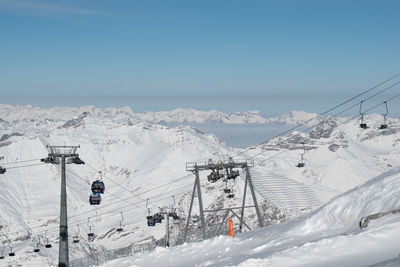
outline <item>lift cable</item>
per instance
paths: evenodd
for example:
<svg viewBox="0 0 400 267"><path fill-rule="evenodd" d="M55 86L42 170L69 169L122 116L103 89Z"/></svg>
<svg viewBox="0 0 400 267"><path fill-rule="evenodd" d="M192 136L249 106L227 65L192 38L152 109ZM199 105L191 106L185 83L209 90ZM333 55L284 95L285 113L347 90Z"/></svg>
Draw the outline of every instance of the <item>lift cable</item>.
<svg viewBox="0 0 400 267"><path fill-rule="evenodd" d="M119 199L120 200L124 201L132 205L136 205L134 204L129 202L127 199L123 199L115 194L114 194L110 192L106 193L114 197ZM66 171L74 175L82 180L86 182L86 180L84 178L77 174L67 169ZM137 206L136 207L140 209L142 207Z"/></svg>
<svg viewBox="0 0 400 267"><path fill-rule="evenodd" d="M363 100L362 101L364 102L369 100L386 91L392 88L396 85L400 84L400 82L396 82L390 86L385 88L382 90L370 96ZM357 106L359 106L359 103L355 103L355 104L336 114L331 117L335 117ZM272 140L285 134L291 130L288 130L281 134L279 134L267 140L260 144L259 145L265 144L266 143ZM294 129L303 125L312 120L308 120L307 122L300 124L290 129ZM377 107L378 106L383 104L385 102L382 102L376 106L365 111L366 112L367 112ZM255 157L264 153L265 152L261 152L249 158L250 159L251 159ZM304 131L306 131L315 127L316 126L311 126ZM357 115L353 116L355 117L359 116ZM246 149L245 152L246 150L248 151L250 149ZM318 115L317 117L313 117L315 118L319 117ZM393 98L397 97L395 96L396 97L391 97ZM389 100L385 101L388 102L388 101ZM350 118L353 119L353 117ZM390 98L389 101L391 100Z"/></svg>
<svg viewBox="0 0 400 267"><path fill-rule="evenodd" d="M172 195L169 195L166 197L159 199L160 196L165 195L170 193L174 193L175 197L177 195L183 194L188 192L188 190L187 189L177 192L179 193L176 192L178 189L187 188L190 186L194 186L193 185L192 183L176 188L175 190L155 195L151 197L150 198L155 200L159 202L168 199L170 199ZM123 210L123 212L125 212L133 209L137 209L136 206L132 207L132 204L131 204L120 207L118 212L112 211L105 212L90 216L91 218L94 217L108 217L105 215L110 215L110 213L113 217L114 215L121 214L120 213L122 209L130 207L129 209ZM84 219L74 220L70 221L69 224L79 225L83 225L86 224L87 218L82 218ZM27 230L39 229L44 227L46 226L36 226L38 227L33 227L29 229L25 229L22 231L17 231L8 233L8 235L11 235L20 234L26 231ZM59 230L59 226L55 226L34 234L42 234L46 232L46 231L51 232L56 232ZM83 213L70 216L69 217L69 218L73 218L78 217L83 215L87 215L87 211ZM143 203L147 200L141 200L136 202L135 201L134 205L141 204L139 203ZM96 209L97 210L101 208ZM76 224L79 223L81 224Z"/></svg>
<svg viewBox="0 0 400 267"><path fill-rule="evenodd" d="M103 174L103 178L104 178L110 181L119 187L120 187L126 191L134 196L135 196L143 200L143 198L142 198L138 195L136 195L130 190L126 187L122 185L121 184L116 182L112 179L104 175ZM84 164L86 165L93 170L97 172L100 172L97 170L89 164L88 163Z"/></svg>
<svg viewBox="0 0 400 267"><path fill-rule="evenodd" d="M10 162L5 163L1 163L1 165L5 165L16 164L29 162L34 161L38 161L42 160L40 158L38 159L24 160L20 161Z"/></svg>
<svg viewBox="0 0 400 267"><path fill-rule="evenodd" d="M356 95L337 105L321 113L316 116L305 121L285 131L270 138L259 144L257 145L259 146L264 144L276 138L284 135L314 120L315 120L328 113L339 108L340 107L360 97L361 96L366 94L373 90L390 81L400 76L400 73L397 74L372 87ZM245 153L251 149L247 148L236 155L235 157ZM399 83L397 83L386 89L384 90L386 90L398 84Z"/></svg>
<svg viewBox="0 0 400 267"><path fill-rule="evenodd" d="M366 110L366 112L370 111L376 108L381 105L382 105L386 102L388 102L400 96L400 93L396 95L374 106ZM283 150L261 161L257 162L257 164L255 164L255 166L260 164L266 161L276 157L284 153L288 152L288 150ZM348 119L336 125L338 126L348 122L358 117L358 115L354 115ZM264 151L261 152L255 155L250 158L251 159L264 153L266 152ZM314 126L307 129L305 130L308 130L313 128L316 126Z"/></svg>

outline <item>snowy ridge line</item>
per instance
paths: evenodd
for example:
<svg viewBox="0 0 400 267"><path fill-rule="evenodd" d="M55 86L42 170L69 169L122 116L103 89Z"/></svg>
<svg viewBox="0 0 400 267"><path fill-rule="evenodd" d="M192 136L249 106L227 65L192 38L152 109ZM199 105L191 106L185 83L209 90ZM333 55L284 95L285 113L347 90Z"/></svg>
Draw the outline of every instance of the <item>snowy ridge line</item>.
<svg viewBox="0 0 400 267"><path fill-rule="evenodd" d="M130 107L116 108L97 108L93 106L84 106L76 108L70 107L54 107L47 109L37 107L33 107L29 105L23 106L15 106L4 104L0 104L0 125L9 126L13 124L25 125L32 121L54 124L58 124L57 129L72 127L84 126L85 122L88 118L106 120L113 123L151 123L155 124L172 123L215 123L238 124L263 124L274 123L294 125L316 115L313 113L309 113L302 111L293 111L274 117L264 117L260 111L223 112L215 110L206 111L196 110L192 108L185 109L179 108L168 111L164 111L140 113L134 113Z"/></svg>
<svg viewBox="0 0 400 267"><path fill-rule="evenodd" d="M271 172L261 172L261 170L252 170L251 173L254 186L256 191L264 198L269 200L282 210L287 212L300 211L307 209L313 210L321 206L322 203L311 188L301 183L280 174Z"/></svg>

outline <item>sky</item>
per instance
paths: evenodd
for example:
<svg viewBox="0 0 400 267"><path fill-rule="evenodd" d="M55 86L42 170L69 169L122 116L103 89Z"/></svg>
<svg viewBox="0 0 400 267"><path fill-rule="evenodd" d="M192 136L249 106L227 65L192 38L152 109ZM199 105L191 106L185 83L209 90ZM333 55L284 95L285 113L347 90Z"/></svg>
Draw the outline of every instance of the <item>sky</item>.
<svg viewBox="0 0 400 267"><path fill-rule="evenodd" d="M166 110L181 107L191 107L203 110L215 109L223 111L259 110L265 114L277 114L293 110L320 112L400 72L400 34L400 2L387 0L322 1L318 0L246 1L230 0L172 1L162 0L85 0L0 0L0 103L40 106L44 107L93 105L101 107L129 106L137 112ZM398 86L387 92L389 97L400 91Z"/></svg>

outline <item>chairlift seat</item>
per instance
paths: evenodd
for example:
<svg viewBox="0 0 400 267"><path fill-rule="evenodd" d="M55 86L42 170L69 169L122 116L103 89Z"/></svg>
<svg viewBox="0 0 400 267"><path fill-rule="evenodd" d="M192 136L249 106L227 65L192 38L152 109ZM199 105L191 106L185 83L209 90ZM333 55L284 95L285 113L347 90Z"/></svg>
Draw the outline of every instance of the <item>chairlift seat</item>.
<svg viewBox="0 0 400 267"><path fill-rule="evenodd" d="M98 194L96 193L104 194L105 188L104 182L99 180L97 180L92 183L91 188L93 194Z"/></svg>
<svg viewBox="0 0 400 267"><path fill-rule="evenodd" d="M378 128L381 129L387 129L388 125L387 124L383 124Z"/></svg>
<svg viewBox="0 0 400 267"><path fill-rule="evenodd" d="M99 194L94 194L90 195L89 199L90 205L100 205L101 201L101 195Z"/></svg>
<svg viewBox="0 0 400 267"><path fill-rule="evenodd" d="M36 253L41 251L40 250L39 248L38 248L36 248L32 251Z"/></svg>
<svg viewBox="0 0 400 267"><path fill-rule="evenodd" d="M75 238L73 239L73 243L79 243L79 239Z"/></svg>
<svg viewBox="0 0 400 267"><path fill-rule="evenodd" d="M45 248L51 248L53 246L49 243L47 243L46 245L45 243Z"/></svg>
<svg viewBox="0 0 400 267"><path fill-rule="evenodd" d="M15 256L15 253L14 252L10 252L9 255L11 257Z"/></svg>
<svg viewBox="0 0 400 267"><path fill-rule="evenodd" d="M85 164L84 161L83 161L79 158L78 157L74 157L72 160L73 163L76 164Z"/></svg>
<svg viewBox="0 0 400 267"><path fill-rule="evenodd" d="M179 220L179 216L175 213L172 213L171 215L174 220Z"/></svg>
<svg viewBox="0 0 400 267"><path fill-rule="evenodd" d="M239 175L239 170L232 170L228 176L227 175L227 179L233 179L237 178L240 174Z"/></svg>
<svg viewBox="0 0 400 267"><path fill-rule="evenodd" d="M117 228L116 231L118 232L120 232L124 229L122 228Z"/></svg>
<svg viewBox="0 0 400 267"><path fill-rule="evenodd" d="M0 257L0 259L4 259L5 258L2 254Z"/></svg>
<svg viewBox="0 0 400 267"><path fill-rule="evenodd" d="M227 197L230 198L234 198L234 194L228 194Z"/></svg>
<svg viewBox="0 0 400 267"><path fill-rule="evenodd" d="M299 168L300 168L305 166L305 163L299 163L295 166Z"/></svg>
<svg viewBox="0 0 400 267"><path fill-rule="evenodd" d="M89 238L94 237L94 233L88 233L88 236Z"/></svg>
<svg viewBox="0 0 400 267"><path fill-rule="evenodd" d="M224 191L224 193L228 194L231 193L231 189L227 188L225 188Z"/></svg>
<svg viewBox="0 0 400 267"><path fill-rule="evenodd" d="M4 174L6 171L6 169L1 167L0 168L0 174Z"/></svg>
<svg viewBox="0 0 400 267"><path fill-rule="evenodd" d="M360 123L360 128L367 129L368 127L366 123Z"/></svg>

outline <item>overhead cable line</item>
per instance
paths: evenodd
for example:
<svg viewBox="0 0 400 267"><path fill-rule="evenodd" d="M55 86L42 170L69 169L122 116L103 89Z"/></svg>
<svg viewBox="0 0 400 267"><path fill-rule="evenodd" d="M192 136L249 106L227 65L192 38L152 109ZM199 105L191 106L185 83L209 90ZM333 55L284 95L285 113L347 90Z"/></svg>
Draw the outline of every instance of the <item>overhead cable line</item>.
<svg viewBox="0 0 400 267"><path fill-rule="evenodd" d="M331 108L303 122L289 129L266 140L259 144L257 145L259 146L264 144L276 138L284 135L312 121L317 119L326 114L350 102L360 97L361 96L366 94L373 90L390 81L400 76L400 73L397 74L364 91ZM236 157L250 150L250 148L248 148L243 151L242 151L235 156Z"/></svg>

